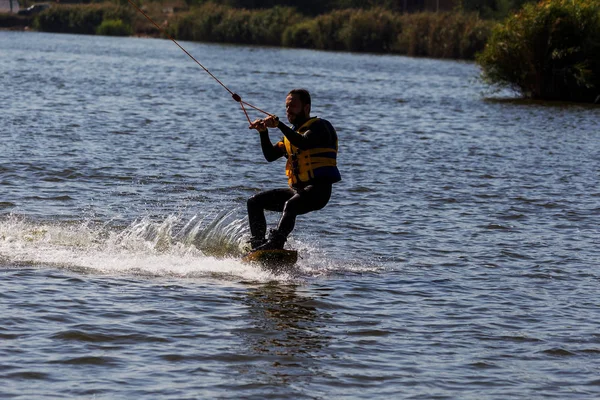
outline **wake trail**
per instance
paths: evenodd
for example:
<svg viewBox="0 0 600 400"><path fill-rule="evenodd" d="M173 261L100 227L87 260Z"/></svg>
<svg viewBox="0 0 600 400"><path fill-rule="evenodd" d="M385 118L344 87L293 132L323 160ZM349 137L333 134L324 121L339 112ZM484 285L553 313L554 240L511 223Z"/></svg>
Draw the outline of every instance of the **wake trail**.
<svg viewBox="0 0 600 400"><path fill-rule="evenodd" d="M237 217L237 210L214 210L194 215L190 218L172 215L158 221L145 217L135 221L125 227L112 227L87 221L57 222L38 222L12 215L0 219L0 262L3 266L30 267L54 267L91 274L126 275L185 278L209 278L263 282L274 280L285 281L294 281L336 273L346 268L331 262L324 257L317 248L293 239L290 244L304 255L293 272L287 272L275 275L257 265L241 263L240 259L244 252L248 234L245 219Z"/></svg>

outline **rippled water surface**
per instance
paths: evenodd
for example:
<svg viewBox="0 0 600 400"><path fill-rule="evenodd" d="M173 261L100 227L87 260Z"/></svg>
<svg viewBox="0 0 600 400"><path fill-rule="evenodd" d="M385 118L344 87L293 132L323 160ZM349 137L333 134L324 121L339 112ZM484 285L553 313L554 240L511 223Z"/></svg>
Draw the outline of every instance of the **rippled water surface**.
<svg viewBox="0 0 600 400"><path fill-rule="evenodd" d="M264 162L258 141L235 100L172 43L164 40L0 32L1 132L0 203L0 398L47 398L133 399L236 398L577 399L600 397L600 187L600 108L591 106L511 101L512 93L494 93L480 81L474 64L398 57L181 43L242 99L284 117L284 96L292 87L306 87L313 93L313 114L327 118L336 126L340 139L339 163L343 178L326 209L300 217L289 243L302 256L295 269L273 273L238 261L248 234L244 200L261 190L285 186L284 162Z"/></svg>

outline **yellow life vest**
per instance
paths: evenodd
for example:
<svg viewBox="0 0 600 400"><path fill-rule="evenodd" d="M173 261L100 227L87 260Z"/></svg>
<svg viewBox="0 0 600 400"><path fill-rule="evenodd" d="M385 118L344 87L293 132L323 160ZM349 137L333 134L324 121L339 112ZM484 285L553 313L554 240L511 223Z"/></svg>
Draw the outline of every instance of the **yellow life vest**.
<svg viewBox="0 0 600 400"><path fill-rule="evenodd" d="M299 184L310 182L312 180L317 179L333 183L341 180L336 160L338 149L337 137L334 146L321 148L314 148L303 150L296 147L284 136L283 142L287 154L286 173L289 185L293 187ZM316 122L321 119L314 117L305 122L296 132L303 134Z"/></svg>

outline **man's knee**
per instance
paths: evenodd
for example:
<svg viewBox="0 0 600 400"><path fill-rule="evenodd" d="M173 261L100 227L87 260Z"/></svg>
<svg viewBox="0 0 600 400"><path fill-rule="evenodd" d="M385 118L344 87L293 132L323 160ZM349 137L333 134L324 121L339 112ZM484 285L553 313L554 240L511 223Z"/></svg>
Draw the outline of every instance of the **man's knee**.
<svg viewBox="0 0 600 400"><path fill-rule="evenodd" d="M301 200L297 197L294 197L289 200L285 202L283 210L284 213L288 214L297 215L299 214Z"/></svg>
<svg viewBox="0 0 600 400"><path fill-rule="evenodd" d="M258 195L254 195L247 200L247 206L248 210L253 210L261 207L260 202Z"/></svg>

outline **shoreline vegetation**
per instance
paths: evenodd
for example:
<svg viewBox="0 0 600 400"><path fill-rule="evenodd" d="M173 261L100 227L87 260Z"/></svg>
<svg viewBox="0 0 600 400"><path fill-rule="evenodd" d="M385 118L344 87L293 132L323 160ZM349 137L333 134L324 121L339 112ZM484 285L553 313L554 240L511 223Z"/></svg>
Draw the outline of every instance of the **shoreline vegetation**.
<svg viewBox="0 0 600 400"><path fill-rule="evenodd" d="M476 13L466 13L454 11L405 14L380 8L335 10L316 16L307 16L298 12L295 8L277 6L267 9L238 9L223 5L210 3L165 13L165 8L158 3L146 3L142 9L175 39L200 42L257 45L325 50L378 53L453 59L474 60L476 53L482 51L496 22L480 18ZM111 3L64 5L56 5L38 15L33 21L33 29L43 32L161 37L160 31L126 2L121 5Z"/></svg>
<svg viewBox="0 0 600 400"><path fill-rule="evenodd" d="M482 68L482 76L484 80L497 86L509 87L521 93L526 98L559 101L581 102L600 104L600 0L545 0L538 3L527 4L517 13L507 18L503 23L496 26L484 50L477 57L477 62Z"/></svg>
<svg viewBox="0 0 600 400"><path fill-rule="evenodd" d="M474 60L482 67L482 78L490 84L499 87L511 87L525 98L600 103L600 0L543 0L538 3L528 0L456 0L461 6L451 11L420 11L409 13L384 7L331 9L311 15L302 13L295 7L277 5L267 8L238 8L203 0L189 0L178 3L166 3L137 0L137 4L174 39L190 41L388 54L445 59ZM28 27L45 32L128 36L163 37L156 27L125 0L110 2L82 4L56 4L34 16L0 14L0 28L13 27L17 29ZM483 4L503 5L493 10ZM480 14L502 19L483 19ZM373 5L387 2L372 0Z"/></svg>

